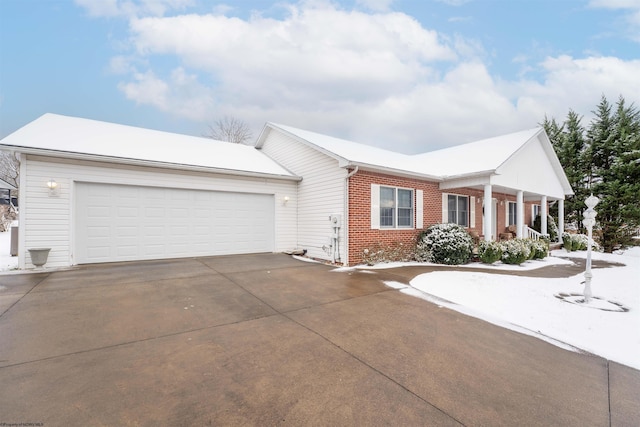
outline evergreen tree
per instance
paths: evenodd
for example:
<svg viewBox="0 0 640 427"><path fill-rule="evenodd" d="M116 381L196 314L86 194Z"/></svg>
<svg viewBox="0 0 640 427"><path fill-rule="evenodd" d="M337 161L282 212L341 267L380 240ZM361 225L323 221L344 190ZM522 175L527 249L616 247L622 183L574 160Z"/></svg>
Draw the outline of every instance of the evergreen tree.
<svg viewBox="0 0 640 427"><path fill-rule="evenodd" d="M601 200L596 209L598 215L594 235L598 237L605 251L610 252L618 247L630 244L630 236L640 227L640 113L634 105L627 106L623 96L613 107L603 95L594 113L594 117L586 130L581 123L582 118L576 113L570 110L565 121L561 125L554 119L545 118L542 124L552 143L575 195L567 198L565 202L565 218L567 222L576 224L584 231L582 224L583 212L586 208L583 201L592 193Z"/></svg>
<svg viewBox="0 0 640 427"><path fill-rule="evenodd" d="M620 97L612 113L613 108L603 96L587 133L588 155L591 190L601 201L596 208L598 213L597 222L599 229L597 233L606 252L610 252L618 247L628 244L630 233L640 225L640 163L639 159L640 129L640 113L633 104L627 106L623 97Z"/></svg>
<svg viewBox="0 0 640 427"><path fill-rule="evenodd" d="M545 117L543 125L552 143L570 184L575 194L565 199L565 222L580 226L584 207L584 201L588 193L585 177L585 169L587 165L584 133L584 129L581 123L582 117L570 110L564 123L560 126L555 119L549 120ZM551 214L557 217L557 204L551 208Z"/></svg>

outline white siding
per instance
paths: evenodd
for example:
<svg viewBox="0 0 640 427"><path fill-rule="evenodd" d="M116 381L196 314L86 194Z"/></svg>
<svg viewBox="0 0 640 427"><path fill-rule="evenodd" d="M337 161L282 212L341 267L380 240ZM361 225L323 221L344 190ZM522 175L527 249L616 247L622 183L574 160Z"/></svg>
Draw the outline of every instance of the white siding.
<svg viewBox="0 0 640 427"><path fill-rule="evenodd" d="M340 230L339 244L340 258L342 262L346 262L347 256L345 244L346 240L345 235L347 221L344 217L345 213L345 179L347 174L346 170L339 167L336 160L294 139L275 130L271 129L262 147L262 151L296 175L302 176L303 180L298 183L298 218L297 222L298 234L298 247L307 250L309 256L320 259L331 260L331 255L322 248L328 245L332 230L329 218L330 214L339 214L343 216L343 226Z"/></svg>
<svg viewBox="0 0 640 427"><path fill-rule="evenodd" d="M564 191L561 182L540 142L537 140L527 144L526 146L510 159L498 170L498 175L491 176L491 184L520 190L541 195L546 195L553 198L564 199Z"/></svg>
<svg viewBox="0 0 640 427"><path fill-rule="evenodd" d="M75 264L73 250L74 246L73 225L75 204L73 190L75 182L104 183L158 187L238 192L262 194L273 194L275 199L275 252L291 249L296 246L296 231L293 225L296 217L295 181L191 172L146 167L126 166L107 163L70 161L36 156L26 156L24 182L21 188L20 229L22 236L20 240L20 268L31 267L31 262L27 249L37 247L52 247L46 267L61 267ZM59 183L58 194L51 196L46 186L48 179L54 179ZM287 203L283 202L284 196L291 197Z"/></svg>

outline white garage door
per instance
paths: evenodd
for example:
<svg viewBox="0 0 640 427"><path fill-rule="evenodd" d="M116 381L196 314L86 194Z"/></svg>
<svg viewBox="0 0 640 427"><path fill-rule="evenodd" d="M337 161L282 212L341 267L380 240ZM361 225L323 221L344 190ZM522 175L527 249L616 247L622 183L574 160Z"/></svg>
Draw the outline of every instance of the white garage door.
<svg viewBox="0 0 640 427"><path fill-rule="evenodd" d="M75 260L78 264L120 261L265 252L274 252L274 195L222 192L101 184L78 183L76 187L75 244Z"/></svg>

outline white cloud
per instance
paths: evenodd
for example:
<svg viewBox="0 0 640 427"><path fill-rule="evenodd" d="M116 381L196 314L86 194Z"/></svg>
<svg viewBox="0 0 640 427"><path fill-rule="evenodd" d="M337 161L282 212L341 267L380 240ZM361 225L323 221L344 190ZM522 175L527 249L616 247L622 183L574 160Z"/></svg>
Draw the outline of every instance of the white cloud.
<svg viewBox="0 0 640 427"><path fill-rule="evenodd" d="M626 30L628 37L636 42L640 43L640 0L591 0L588 5L589 7L613 10L623 10L625 14L623 18L626 24Z"/></svg>
<svg viewBox="0 0 640 427"><path fill-rule="evenodd" d="M395 0L356 0L356 4L358 5L374 11L388 11L391 7Z"/></svg>
<svg viewBox="0 0 640 427"><path fill-rule="evenodd" d="M128 17L135 16L164 16L169 10L182 10L193 4L193 0L74 0L77 5L86 9L90 16L99 17L109 17L124 16Z"/></svg>
<svg viewBox="0 0 640 427"><path fill-rule="evenodd" d="M630 8L635 8L640 9L640 0L592 0L588 3L590 7L605 8L613 9Z"/></svg>
<svg viewBox="0 0 640 427"><path fill-rule="evenodd" d="M473 0L435 0L435 1L446 4L452 6L461 6Z"/></svg>
<svg viewBox="0 0 640 427"><path fill-rule="evenodd" d="M344 10L324 1L288 6L288 14L280 19L266 18L256 14L244 20L220 14L135 18L130 20L132 52L112 59L111 70L125 73L126 79L119 87L128 99L204 123L225 115L238 117L250 123L256 135L265 121L272 121L412 153L537 126L546 114L563 120L570 108L588 117L603 93L612 101L622 94L630 101L640 105L640 61L625 61L617 58L592 56L584 58L550 57L540 64L527 64L527 72L512 81L493 77L485 64L486 54L481 43L458 36L446 37L423 27L414 19L402 13L390 12L374 14ZM160 65L166 56L182 64L170 72L162 71ZM516 57L513 61L525 61L525 57ZM525 76L539 76L536 80Z"/></svg>
<svg viewBox="0 0 640 427"><path fill-rule="evenodd" d="M200 84L196 76L188 73L182 68L177 68L172 71L168 81L159 78L152 70L142 73L136 72L133 76L133 81L126 83L121 83L118 88L124 93L127 98L135 101L139 104L150 105L162 111L170 112L176 115L196 121L205 121L209 119L209 113L213 108L214 104L210 89Z"/></svg>

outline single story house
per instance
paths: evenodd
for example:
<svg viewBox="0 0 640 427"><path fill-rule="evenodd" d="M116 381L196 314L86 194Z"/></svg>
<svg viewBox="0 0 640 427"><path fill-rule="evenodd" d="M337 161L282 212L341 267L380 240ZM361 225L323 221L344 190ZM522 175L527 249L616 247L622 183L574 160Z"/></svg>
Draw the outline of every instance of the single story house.
<svg viewBox="0 0 640 427"><path fill-rule="evenodd" d="M296 175L304 178L298 183L298 245L308 250L309 256L339 261L348 265L362 262L363 251L374 244L414 243L418 231L436 223L457 223L487 240L495 240L512 225L517 237L529 237L535 215L541 214L542 234L547 234L547 213L550 202L557 202L560 214L557 222L561 233L564 221L564 198L573 192L548 137L542 127L417 155L407 155L286 126L267 123L258 139L256 147ZM337 217L340 228L335 233L331 221Z"/></svg>
<svg viewBox="0 0 640 427"><path fill-rule="evenodd" d="M266 123L254 147L47 113L0 141L0 149L19 152L21 160L20 193L20 268L30 265L28 248L51 247L48 266L55 267L91 263L260 252L281 252L298 248L306 250L309 256L347 265L360 264L364 250L375 243L413 243L418 231L434 223L455 222L488 240L495 239L511 225L518 237L526 236L535 214L542 213L542 230L545 234L548 204L557 201L560 214L557 222L562 229L564 197L573 193L545 131L538 128L418 155L407 155L274 123Z"/></svg>

